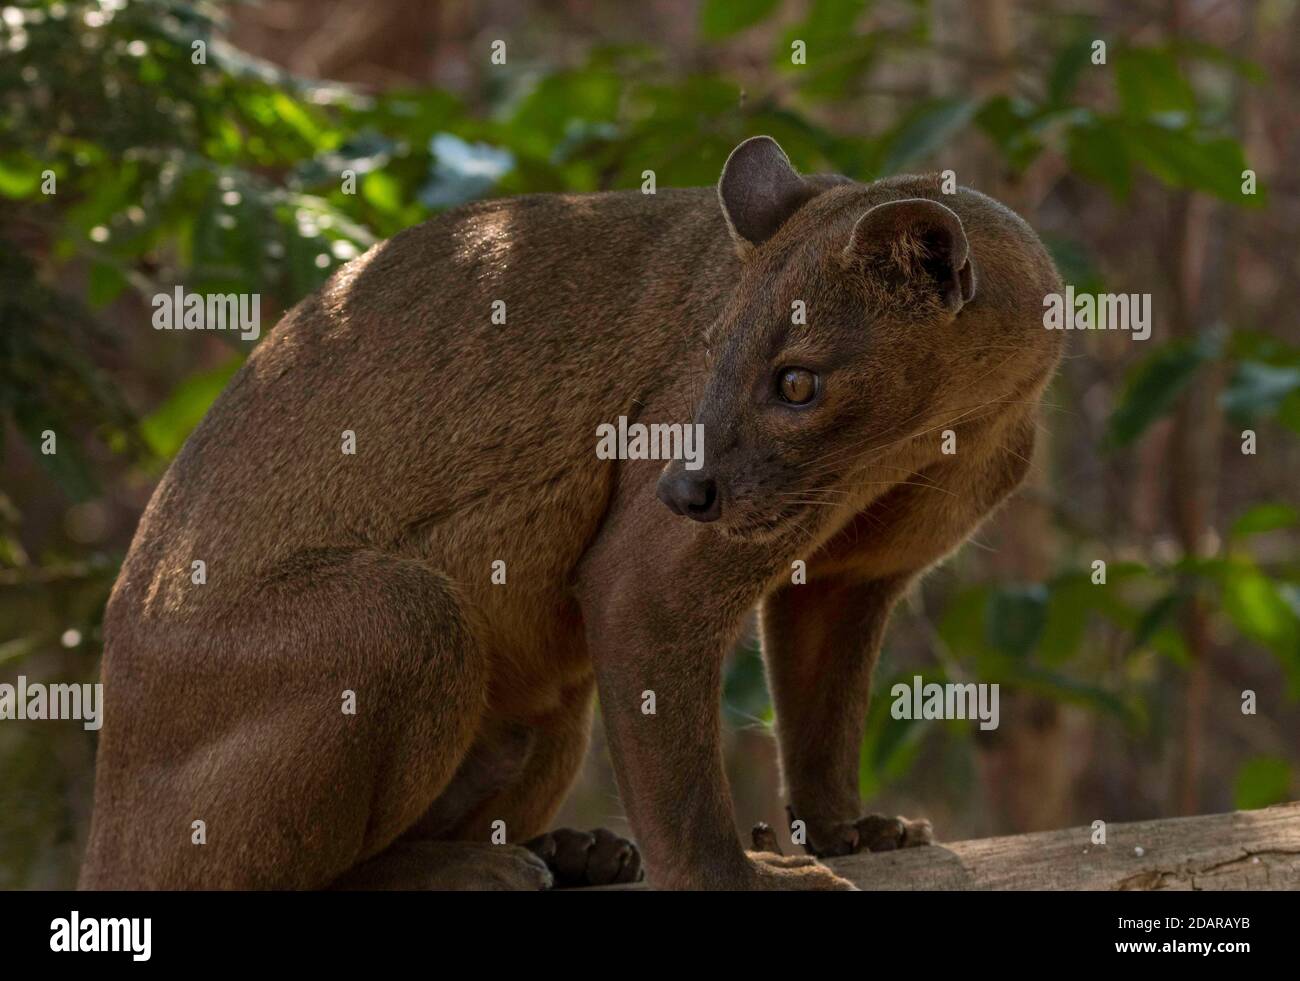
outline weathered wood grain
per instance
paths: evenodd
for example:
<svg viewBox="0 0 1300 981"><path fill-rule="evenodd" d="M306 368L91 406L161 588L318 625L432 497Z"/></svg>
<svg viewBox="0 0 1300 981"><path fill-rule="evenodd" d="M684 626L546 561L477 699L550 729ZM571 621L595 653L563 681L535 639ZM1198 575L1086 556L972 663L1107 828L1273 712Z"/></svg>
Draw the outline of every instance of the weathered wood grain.
<svg viewBox="0 0 1300 981"><path fill-rule="evenodd" d="M1106 845L1092 845L1092 829L1087 827L936 845L902 851L844 857L829 864L863 889L882 890L1127 890L1300 889L1300 802L1255 811L1106 825Z"/></svg>
<svg viewBox="0 0 1300 981"><path fill-rule="evenodd" d="M1221 890L1234 889L1300 890L1300 801L1259 810L1128 823L1107 823L1105 845L1092 845L1093 829L1085 827L935 845L890 852L859 855L829 860L828 864L864 890Z"/></svg>

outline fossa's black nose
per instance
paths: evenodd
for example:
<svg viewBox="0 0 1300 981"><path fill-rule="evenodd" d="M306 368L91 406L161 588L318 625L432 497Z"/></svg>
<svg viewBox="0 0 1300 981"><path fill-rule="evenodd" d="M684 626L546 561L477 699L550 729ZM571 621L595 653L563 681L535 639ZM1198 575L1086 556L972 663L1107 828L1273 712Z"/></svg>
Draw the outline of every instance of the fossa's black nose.
<svg viewBox="0 0 1300 981"><path fill-rule="evenodd" d="M664 473L657 484L657 497L675 513L699 522L713 522L721 516L721 503L716 482L712 477L685 471Z"/></svg>

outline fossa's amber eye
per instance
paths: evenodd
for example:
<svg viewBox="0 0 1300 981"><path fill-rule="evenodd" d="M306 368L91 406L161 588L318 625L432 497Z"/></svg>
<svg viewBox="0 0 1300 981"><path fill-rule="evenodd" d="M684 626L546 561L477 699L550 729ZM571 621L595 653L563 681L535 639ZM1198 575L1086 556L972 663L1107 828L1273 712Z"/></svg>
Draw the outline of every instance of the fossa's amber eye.
<svg viewBox="0 0 1300 981"><path fill-rule="evenodd" d="M796 367L785 367L778 372L778 392L782 401L794 405L805 405L815 397L818 387L818 376L807 369Z"/></svg>

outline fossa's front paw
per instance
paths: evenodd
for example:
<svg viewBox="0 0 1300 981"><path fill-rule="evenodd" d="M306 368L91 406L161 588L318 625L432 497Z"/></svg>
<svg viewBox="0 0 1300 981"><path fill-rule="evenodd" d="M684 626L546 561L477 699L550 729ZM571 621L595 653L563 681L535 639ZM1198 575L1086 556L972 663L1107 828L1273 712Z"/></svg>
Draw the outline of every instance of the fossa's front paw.
<svg viewBox="0 0 1300 981"><path fill-rule="evenodd" d="M928 819L911 820L900 816L894 817L873 814L862 817L855 825L858 836L856 851L884 851L929 845L934 841L932 825Z"/></svg>
<svg viewBox="0 0 1300 981"><path fill-rule="evenodd" d="M874 814L869 814L853 822L827 823L807 822L805 848L809 854L819 857L832 857L865 852L877 852L929 845L935 841L932 826L928 819L912 819ZM789 810L792 823L797 819L793 812ZM776 837L767 831L774 843Z"/></svg>

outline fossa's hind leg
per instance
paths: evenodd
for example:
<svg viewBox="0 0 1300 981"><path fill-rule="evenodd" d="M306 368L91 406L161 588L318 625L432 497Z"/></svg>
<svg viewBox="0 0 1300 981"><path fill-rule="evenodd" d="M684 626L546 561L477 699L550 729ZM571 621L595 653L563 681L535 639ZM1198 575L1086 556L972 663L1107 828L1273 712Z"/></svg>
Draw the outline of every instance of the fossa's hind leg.
<svg viewBox="0 0 1300 981"><path fill-rule="evenodd" d="M104 675L106 710L98 757L94 816L81 883L84 888L320 888L381 852L424 813L453 776L480 725L486 695L486 667L444 576L425 564L372 553L335 551L300 556L262 581L223 589L218 578L189 606L153 622L140 614L144 604L127 589L109 611Z"/></svg>

